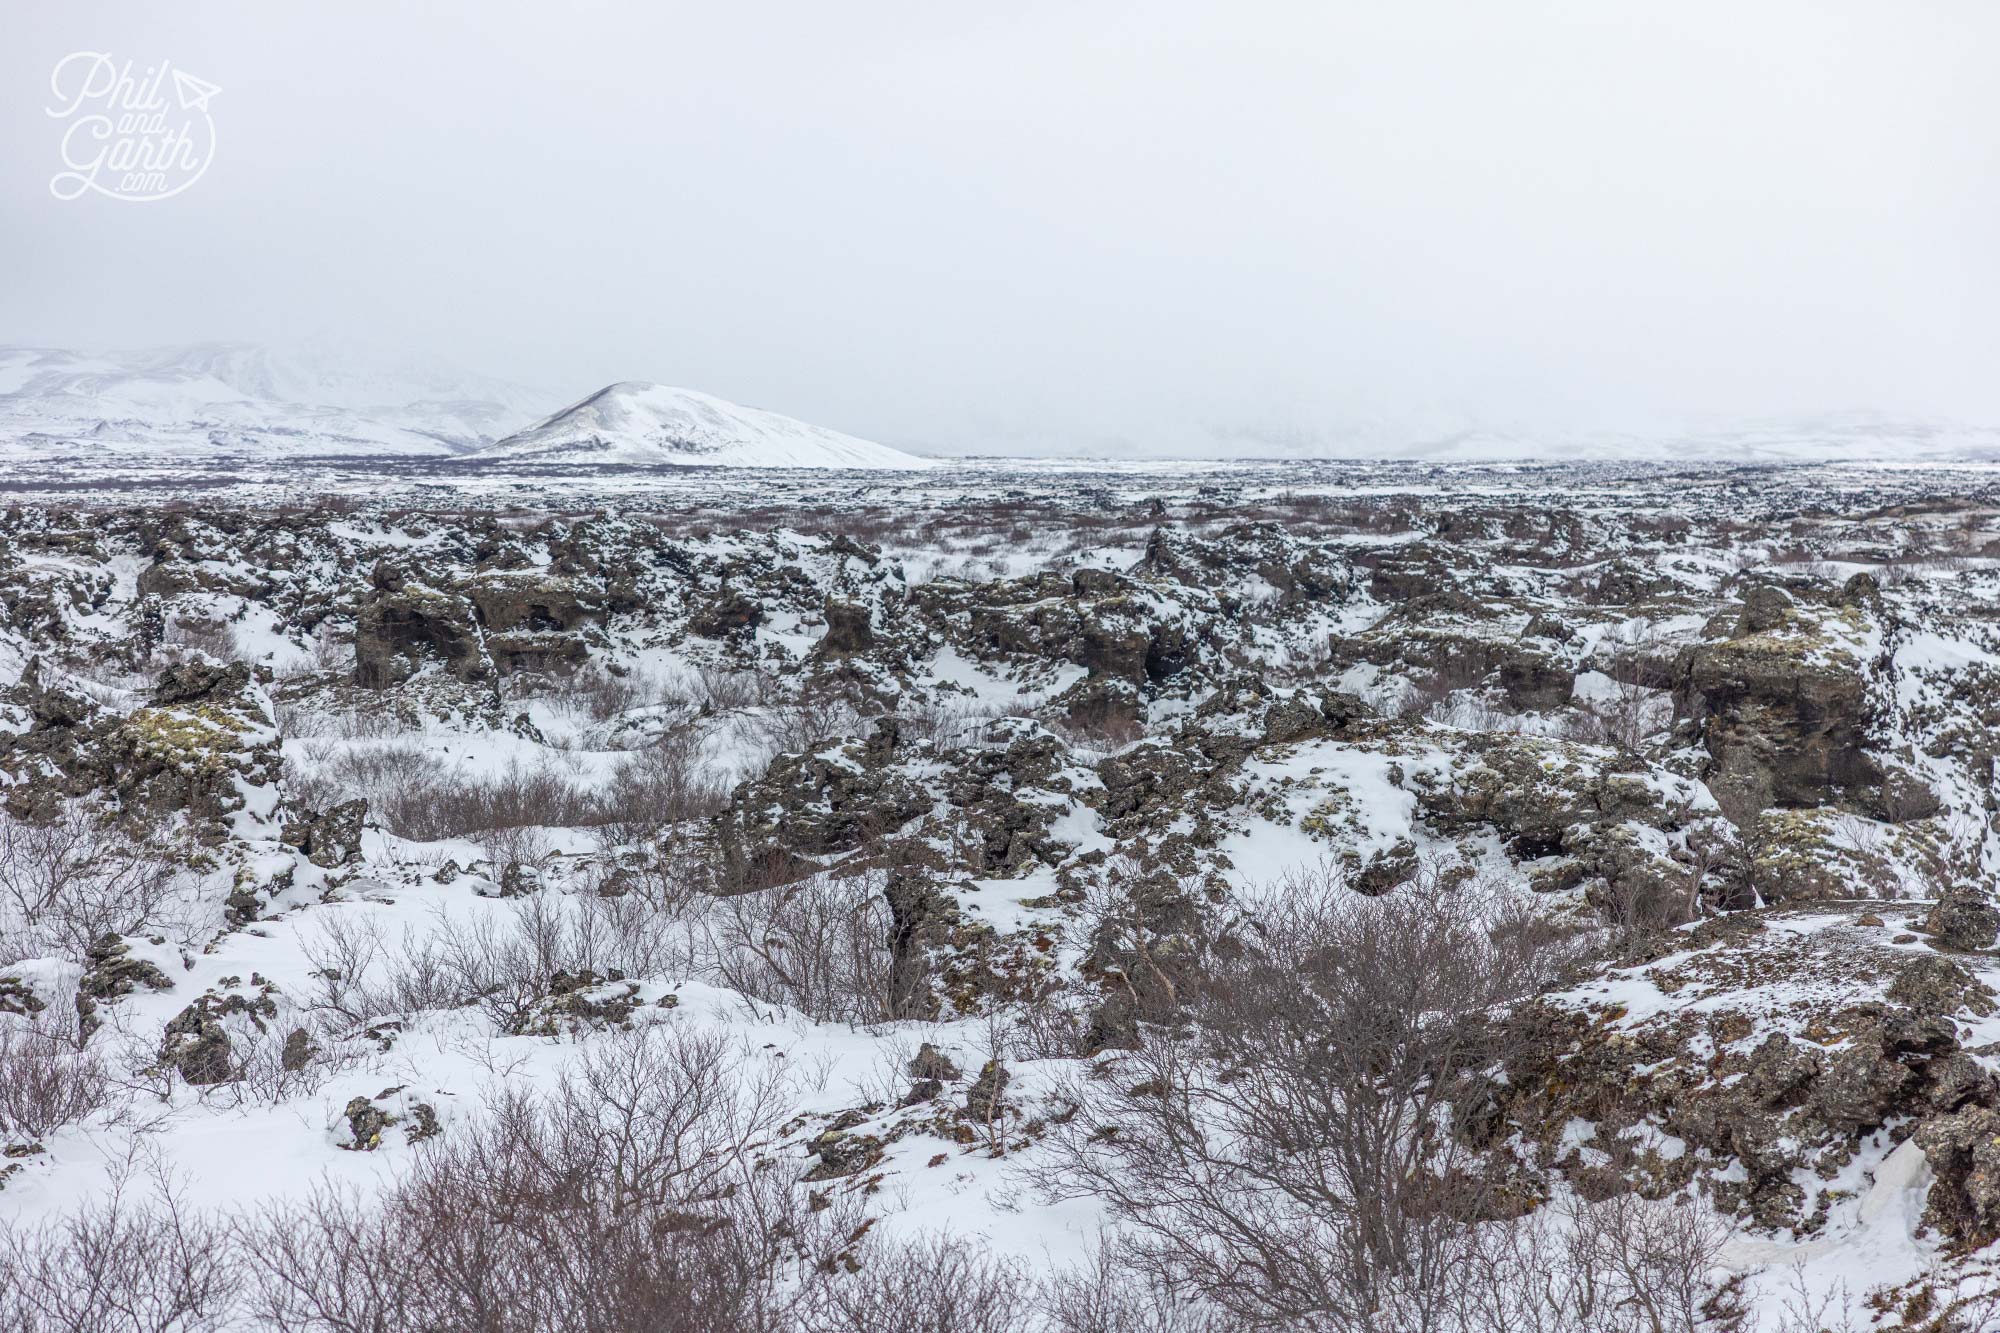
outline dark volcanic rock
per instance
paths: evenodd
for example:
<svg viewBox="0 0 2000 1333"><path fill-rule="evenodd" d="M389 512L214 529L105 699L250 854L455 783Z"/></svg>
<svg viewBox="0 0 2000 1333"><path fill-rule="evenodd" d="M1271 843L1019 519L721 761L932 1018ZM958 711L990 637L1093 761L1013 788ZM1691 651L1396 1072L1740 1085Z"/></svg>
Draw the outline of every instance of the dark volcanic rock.
<svg viewBox="0 0 2000 1333"><path fill-rule="evenodd" d="M2000 912L1982 897L1965 891L1943 895L1926 917L1925 926L1941 944L1960 950L1982 950L1991 948L2000 934Z"/></svg>

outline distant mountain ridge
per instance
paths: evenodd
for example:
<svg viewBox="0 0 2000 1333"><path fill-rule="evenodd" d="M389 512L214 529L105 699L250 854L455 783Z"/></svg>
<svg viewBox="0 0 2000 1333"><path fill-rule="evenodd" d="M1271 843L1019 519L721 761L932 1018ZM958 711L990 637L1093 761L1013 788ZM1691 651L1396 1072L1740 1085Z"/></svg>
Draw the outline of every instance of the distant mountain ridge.
<svg viewBox="0 0 2000 1333"><path fill-rule="evenodd" d="M922 469L933 462L873 442L692 390L633 381L612 384L550 415L555 395L422 358L399 357L321 341L278 347L241 343L218 343L106 353L0 346L0 452L134 458L373 456L568 465L680 465L765 468Z"/></svg>
<svg viewBox="0 0 2000 1333"><path fill-rule="evenodd" d="M552 412L566 394L469 371L439 359L324 338L284 344L212 343L111 352L0 345L0 463L11 457L184 461L220 457L278 460L316 456L465 460L478 464L681 466L911 470L938 461L699 391L640 381L616 382ZM974 457L1064 460L1079 465L1163 461L1652 462L1656 463L2000 463L2000 427L1860 410L1751 420L1686 419L1599 430L1478 421L1450 412L1321 421L1309 414L1240 423L1180 419L1114 439L1058 440L1004 432L952 442L949 453Z"/></svg>
<svg viewBox="0 0 2000 1333"><path fill-rule="evenodd" d="M95 353L32 347L0 347L0 444L39 449L89 449L165 455L342 453L442 457L480 447L535 419L553 395L434 362L382 358L361 349L311 342L281 347L227 343Z"/></svg>

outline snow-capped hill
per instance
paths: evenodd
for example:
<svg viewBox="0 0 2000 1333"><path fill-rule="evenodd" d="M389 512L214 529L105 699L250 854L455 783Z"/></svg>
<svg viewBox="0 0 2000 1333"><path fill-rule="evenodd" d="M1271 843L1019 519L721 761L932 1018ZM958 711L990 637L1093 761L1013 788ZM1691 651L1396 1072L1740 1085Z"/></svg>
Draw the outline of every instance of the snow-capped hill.
<svg viewBox="0 0 2000 1333"><path fill-rule="evenodd" d="M615 383L530 428L477 452L476 458L588 464L721 466L755 468L920 469L933 466L932 461L768 411L743 406L694 390L634 381Z"/></svg>
<svg viewBox="0 0 2000 1333"><path fill-rule="evenodd" d="M229 343L98 353L39 348L0 348L0 445L43 454L249 455L372 454L414 457L451 455L491 442L543 414L552 396L433 361L317 342L281 346Z"/></svg>

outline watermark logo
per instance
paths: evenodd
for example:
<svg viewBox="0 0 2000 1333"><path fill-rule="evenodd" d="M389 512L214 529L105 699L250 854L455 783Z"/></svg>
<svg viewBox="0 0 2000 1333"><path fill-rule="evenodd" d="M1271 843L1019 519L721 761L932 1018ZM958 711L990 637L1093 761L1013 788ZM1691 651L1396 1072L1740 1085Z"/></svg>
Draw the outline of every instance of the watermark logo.
<svg viewBox="0 0 2000 1333"><path fill-rule="evenodd" d="M199 180L213 159L216 137L208 103L221 89L164 62L135 73L132 63L101 52L75 52L56 63L50 80L54 99L46 114L65 123L60 146L63 169L51 177L50 190L58 200L71 201L91 192L119 200L152 201L176 195Z"/></svg>

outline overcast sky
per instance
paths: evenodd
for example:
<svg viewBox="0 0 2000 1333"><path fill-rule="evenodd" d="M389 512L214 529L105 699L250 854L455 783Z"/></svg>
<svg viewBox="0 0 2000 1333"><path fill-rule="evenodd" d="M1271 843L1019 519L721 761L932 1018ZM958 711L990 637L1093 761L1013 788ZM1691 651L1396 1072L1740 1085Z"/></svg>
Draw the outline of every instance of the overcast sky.
<svg viewBox="0 0 2000 1333"><path fill-rule="evenodd" d="M1383 3L800 2L576 4L6 0L0 27L0 341L85 347L334 334L441 353L472 367L576 393L622 378L692 386L888 442L936 451L1339 441L1355 430L1562 429L1854 408L2000 422L2000 6L1984 0ZM52 197L59 128L46 113L53 65L78 49L174 64L217 85L213 167L183 194L153 203Z"/></svg>

